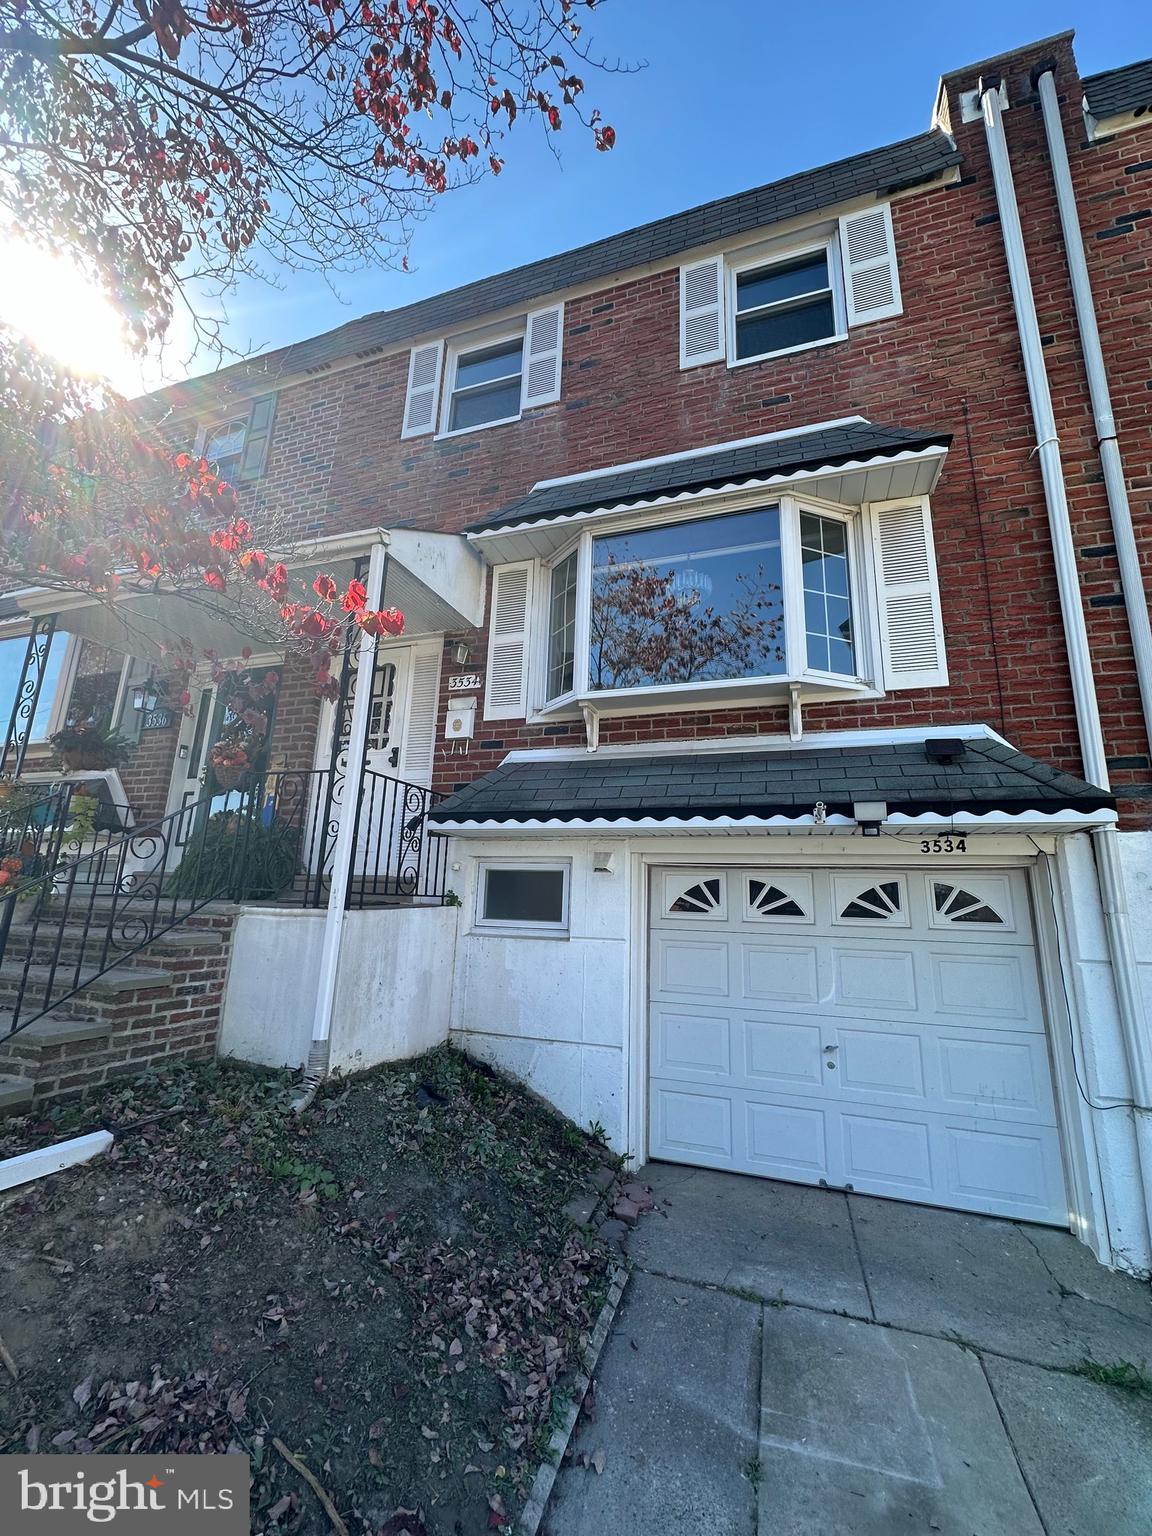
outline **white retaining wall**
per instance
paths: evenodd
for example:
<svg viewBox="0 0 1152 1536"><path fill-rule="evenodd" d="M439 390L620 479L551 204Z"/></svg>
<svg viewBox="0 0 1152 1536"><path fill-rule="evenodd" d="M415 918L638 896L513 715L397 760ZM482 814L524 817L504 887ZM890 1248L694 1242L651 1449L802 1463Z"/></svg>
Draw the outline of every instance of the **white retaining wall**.
<svg viewBox="0 0 1152 1536"><path fill-rule="evenodd" d="M382 1062L413 1057L446 1041L449 1028L457 909L430 906L351 912L347 914L332 1028L330 1065L333 1070L355 1073ZM252 907L242 910L235 931L220 1033L219 1054L266 1066L301 1066L307 1058L318 979L325 912Z"/></svg>

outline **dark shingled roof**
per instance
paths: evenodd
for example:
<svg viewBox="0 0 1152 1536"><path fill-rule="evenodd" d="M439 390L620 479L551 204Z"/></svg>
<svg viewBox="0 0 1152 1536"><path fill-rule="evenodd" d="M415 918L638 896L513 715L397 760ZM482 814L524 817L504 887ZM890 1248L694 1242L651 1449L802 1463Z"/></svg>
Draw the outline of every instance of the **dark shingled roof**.
<svg viewBox="0 0 1152 1536"><path fill-rule="evenodd" d="M825 802L829 812L851 816L854 800L879 799L903 813L947 816L957 812L1095 810L1114 808L1115 800L1109 793L989 738L966 739L963 755L953 762L929 761L924 743L732 753L714 751L644 756L611 755L605 752L565 760L520 758L508 762L452 794L431 812L431 823L515 823L538 819L610 819L799 815L810 813L816 800Z"/></svg>
<svg viewBox="0 0 1152 1536"><path fill-rule="evenodd" d="M242 393L275 385L278 379L327 367L337 361L366 354L424 334L442 333L489 314L542 300L576 285L609 277L648 263L667 261L699 245L752 232L800 214L813 213L855 196L895 192L931 180L960 162L962 157L946 134L935 130L645 224L636 228L397 309L370 314L327 333L162 392L177 408L222 385Z"/></svg>
<svg viewBox="0 0 1152 1536"><path fill-rule="evenodd" d="M1087 77L1083 81L1084 94L1093 117L1100 119L1152 109L1152 58Z"/></svg>
<svg viewBox="0 0 1152 1536"><path fill-rule="evenodd" d="M788 474L806 469L834 468L854 460L889 457L902 452L949 446L952 434L945 432L930 433L861 422L779 438L774 440L543 487L514 502L469 528L472 532L631 504L655 496L741 484L775 474Z"/></svg>

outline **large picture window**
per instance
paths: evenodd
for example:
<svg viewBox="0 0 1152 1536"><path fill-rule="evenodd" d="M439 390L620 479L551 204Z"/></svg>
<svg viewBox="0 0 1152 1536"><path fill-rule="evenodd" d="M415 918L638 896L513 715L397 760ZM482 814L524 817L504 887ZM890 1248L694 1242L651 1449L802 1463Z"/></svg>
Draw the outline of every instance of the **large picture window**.
<svg viewBox="0 0 1152 1536"><path fill-rule="evenodd" d="M783 595L779 507L764 509L593 539L589 674L590 690L622 689L773 675L785 669Z"/></svg>
<svg viewBox="0 0 1152 1536"><path fill-rule="evenodd" d="M849 517L784 498L779 502L744 510L595 534L587 533L551 566L542 664L546 702L576 697L594 702L607 696L722 685L735 689L758 680L781 682L814 677L856 683L860 667L853 627L852 529Z"/></svg>

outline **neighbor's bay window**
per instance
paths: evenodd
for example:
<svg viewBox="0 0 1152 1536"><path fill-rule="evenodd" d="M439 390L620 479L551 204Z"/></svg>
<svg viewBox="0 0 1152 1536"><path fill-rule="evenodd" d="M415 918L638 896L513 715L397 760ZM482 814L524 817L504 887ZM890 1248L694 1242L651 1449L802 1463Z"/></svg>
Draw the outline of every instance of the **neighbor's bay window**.
<svg viewBox="0 0 1152 1536"><path fill-rule="evenodd" d="M849 517L782 498L779 502L745 510L585 536L551 566L547 588L545 702L716 684L741 685L763 680L783 682L815 675L829 680L856 681L858 665L853 627L852 541Z"/></svg>

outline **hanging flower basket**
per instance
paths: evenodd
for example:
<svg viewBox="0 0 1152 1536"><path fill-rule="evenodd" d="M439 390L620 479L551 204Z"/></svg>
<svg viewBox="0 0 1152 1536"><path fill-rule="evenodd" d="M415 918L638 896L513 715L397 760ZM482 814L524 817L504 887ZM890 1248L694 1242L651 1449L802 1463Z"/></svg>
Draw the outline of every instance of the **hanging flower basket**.
<svg viewBox="0 0 1152 1536"><path fill-rule="evenodd" d="M209 754L209 762L217 787L226 793L246 785L252 770L252 762L247 741L242 739L216 741Z"/></svg>
<svg viewBox="0 0 1152 1536"><path fill-rule="evenodd" d="M214 767L214 775L217 787L222 791L228 792L241 788L247 783L251 768L235 765Z"/></svg>

